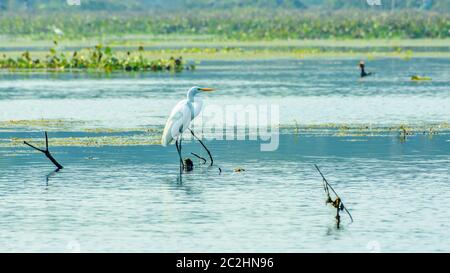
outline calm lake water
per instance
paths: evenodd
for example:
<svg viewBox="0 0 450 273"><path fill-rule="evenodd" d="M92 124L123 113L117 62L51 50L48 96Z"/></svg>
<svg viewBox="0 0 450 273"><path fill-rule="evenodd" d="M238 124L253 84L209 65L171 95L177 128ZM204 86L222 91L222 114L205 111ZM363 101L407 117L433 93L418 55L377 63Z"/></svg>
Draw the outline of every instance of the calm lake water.
<svg viewBox="0 0 450 273"><path fill-rule="evenodd" d="M378 59L368 62L367 70L377 72L373 77L360 80L356 59L333 59L246 61L203 61L197 70L173 75L149 73L98 75L0 72L0 251L59 252L186 252L429 252L450 251L450 213L446 204L450 197L449 167L450 163L450 59ZM215 87L219 91L203 96L206 105L275 105L279 107L279 147L273 152L261 152L261 140L205 140L222 172L215 167L208 168L195 159L195 170L179 179L177 154L174 146L164 147L150 143L158 139L168 113L174 104L185 97L186 90L193 85ZM322 181L313 164L317 164L343 199L355 221L350 223L348 216L343 213L341 230L335 227L334 209L326 205ZM66 168L52 175L53 166L44 156L21 144L23 138L41 144L43 130L49 130L51 152ZM197 142L185 141L182 149L186 157L195 152L206 156ZM411 74L425 75L434 79L428 82L410 82ZM413 133L404 139L398 135L402 123ZM243 168L246 172L234 173L234 168Z"/></svg>

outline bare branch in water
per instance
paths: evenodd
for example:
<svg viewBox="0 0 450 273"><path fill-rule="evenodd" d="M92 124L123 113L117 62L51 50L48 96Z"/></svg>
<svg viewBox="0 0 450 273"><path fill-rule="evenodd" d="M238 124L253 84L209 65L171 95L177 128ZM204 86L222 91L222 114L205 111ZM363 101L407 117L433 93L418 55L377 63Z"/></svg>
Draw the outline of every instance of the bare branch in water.
<svg viewBox="0 0 450 273"><path fill-rule="evenodd" d="M189 130L196 140L198 140L203 147L207 152L210 158L211 162L210 166L213 166L213 161L214 163L212 156L210 152L203 142L197 137L191 129L189 129Z"/></svg>
<svg viewBox="0 0 450 273"><path fill-rule="evenodd" d="M24 144L29 146L34 149L43 153L45 153L45 150L40 149L28 143L29 142L24 141Z"/></svg>
<svg viewBox="0 0 450 273"><path fill-rule="evenodd" d="M328 196L327 203L332 203L335 208L336 206L337 210L337 214L336 218L338 227L339 229L340 218L339 214L339 210L345 210L346 212L349 216L352 223L353 223L353 218L352 216L342 201L342 200L335 190L333 188L326 179L316 164L314 164L315 168L317 169L319 173L322 177L323 178L324 186L325 191ZM331 200L329 192L329 189L333 190L332 191L336 196L336 200L334 201Z"/></svg>
<svg viewBox="0 0 450 273"><path fill-rule="evenodd" d="M58 171L61 169L63 169L63 166L59 163L56 160L51 154L48 148L48 136L46 130L45 133L45 145L46 149L44 150L36 147L29 143L25 141L24 140L24 144L40 152L44 153L47 158L56 166Z"/></svg>
<svg viewBox="0 0 450 273"><path fill-rule="evenodd" d="M54 170L47 174L45 178L46 182L46 187L48 187L49 183L49 179L58 172L61 170L58 168Z"/></svg>
<svg viewBox="0 0 450 273"><path fill-rule="evenodd" d="M204 158L195 153L191 152L192 155L202 160L204 162L201 164L206 164L207 160Z"/></svg>

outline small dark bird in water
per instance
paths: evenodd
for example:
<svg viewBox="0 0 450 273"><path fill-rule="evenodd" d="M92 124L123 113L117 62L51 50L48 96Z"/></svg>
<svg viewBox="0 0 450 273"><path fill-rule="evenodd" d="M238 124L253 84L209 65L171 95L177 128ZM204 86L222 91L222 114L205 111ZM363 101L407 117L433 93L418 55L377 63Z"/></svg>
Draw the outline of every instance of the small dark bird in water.
<svg viewBox="0 0 450 273"><path fill-rule="evenodd" d="M361 78L372 75L374 73L370 72L366 72L365 69L365 65L364 61L360 61L359 65L361 70Z"/></svg>
<svg viewBox="0 0 450 273"><path fill-rule="evenodd" d="M194 165L193 166L193 162L190 158L186 158L185 160L184 158L184 170L185 172L189 172L193 171Z"/></svg>

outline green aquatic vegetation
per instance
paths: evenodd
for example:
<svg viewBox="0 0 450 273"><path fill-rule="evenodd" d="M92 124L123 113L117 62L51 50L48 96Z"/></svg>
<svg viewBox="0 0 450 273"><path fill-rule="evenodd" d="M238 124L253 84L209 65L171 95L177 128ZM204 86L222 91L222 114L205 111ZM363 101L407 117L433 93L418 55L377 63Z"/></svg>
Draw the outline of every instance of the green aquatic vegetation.
<svg viewBox="0 0 450 273"><path fill-rule="evenodd" d="M76 121L72 120L54 119L38 119L34 120L12 120L0 121L0 130L9 129L17 129L21 128L30 129L60 129L58 130L65 129L74 128L82 126L86 123L85 122L77 120Z"/></svg>
<svg viewBox="0 0 450 273"><path fill-rule="evenodd" d="M104 146L122 146L159 145L163 128L158 127L148 128L143 127L131 128L119 128L91 127L91 125L82 121L66 120L54 120L42 119L40 120L13 120L0 122L0 130L16 131L19 129L25 129L28 131L43 131L48 130L52 132L75 132L75 135L64 137L53 137L51 140L51 146L85 146L89 147ZM289 125L284 125L279 127L281 134L292 134L296 138L303 136L319 136L354 137L354 139L344 139L341 141L366 141L366 137L381 136L385 136L400 137L402 141L403 136L424 135L431 137L435 135L450 135L450 123L401 124L395 125L359 124L339 123L309 124L301 124L295 121ZM23 141L35 143L40 146L44 146L45 142L40 138L19 138L7 138L0 139L0 147L19 147L23 146ZM79 132L84 132L82 136L76 134Z"/></svg>
<svg viewBox="0 0 450 273"><path fill-rule="evenodd" d="M407 138L407 136L412 135L412 130L406 126L405 125L401 125L399 128L399 137L401 142L405 142Z"/></svg>
<svg viewBox="0 0 450 273"><path fill-rule="evenodd" d="M92 136L80 137L60 137L51 139L51 143L52 147L91 147L114 146L131 146L154 145L160 144L160 140L156 138L152 138L147 135L136 135L132 136ZM12 138L6 142L0 142L0 147L18 147L23 146L24 141L36 143L36 145L44 146L45 142L40 139L22 138Z"/></svg>
<svg viewBox="0 0 450 273"><path fill-rule="evenodd" d="M416 75L412 75L414 76L411 76L411 80L414 81L429 81L433 80L429 77Z"/></svg>
<svg viewBox="0 0 450 273"><path fill-rule="evenodd" d="M105 47L100 44L86 50L74 51L71 55L64 52L58 52L58 42L54 40L54 47L51 47L45 57L33 59L28 51L25 52L15 59L7 56L3 53L3 58L0 58L0 69L17 70L36 70L59 71L102 71L106 72L119 71L167 71L178 72L184 69L195 69L195 65L186 66L182 57L174 58L150 60L144 57L144 49L141 45L136 52L128 51L123 55L114 54L112 48L108 46Z"/></svg>
<svg viewBox="0 0 450 273"><path fill-rule="evenodd" d="M424 135L449 134L450 127L448 123L432 124L417 124L385 126L383 125L359 124L347 124L325 123L323 124L299 124L289 125L280 127L281 133L291 133L297 137L299 134L306 135L330 135L338 137L360 137L388 135L396 136L400 136L400 137L413 135L413 132L420 132Z"/></svg>
<svg viewBox="0 0 450 273"><path fill-rule="evenodd" d="M210 11L199 16L198 10L171 11L167 12L69 12L44 12L24 15L4 12L0 14L0 35L26 36L38 39L51 38L56 36L74 40L92 37L104 38L109 36L120 37L126 35L150 34L155 35L211 35L213 39L232 40L263 40L286 39L345 39L440 38L448 38L450 25L449 15L445 13L415 11L411 10L392 13L386 11L378 12L347 10L337 11L332 13L328 12L293 10L267 10L243 9L231 10Z"/></svg>
<svg viewBox="0 0 450 273"><path fill-rule="evenodd" d="M407 60L414 57L437 57L448 58L450 54L444 50L446 40L397 40L393 41L383 40L377 40L371 41L374 45L365 40L315 41L243 41L239 42L233 41L199 41L183 43L183 47L177 47L181 42L175 39L169 43L163 42L146 42L144 37L128 42L124 40L119 44L112 46L110 40L105 50L107 55L112 54L120 59L126 58L127 54L134 49L139 49L131 54L144 59L161 59L170 60L172 56L181 56L186 59L192 60L189 65L184 65L182 69L194 69L198 61L210 59L229 60L289 58L301 59L305 58L352 57L362 58L365 54L370 61L376 58L397 58ZM20 43L29 45L33 58L45 59L49 52L41 49L46 44L42 41L32 41L23 38ZM4 46L9 49L7 55L0 55L0 59L6 60L10 59L14 61L18 58L31 58L29 52L24 53L13 50L20 44L14 43L8 43ZM71 41L61 41L61 47L90 48L77 51L78 56L87 54L93 47L94 41L90 40L82 43ZM414 52L404 48L408 45L421 48ZM72 52L62 52L70 58ZM22 69L22 72L33 71L32 69ZM153 39L149 35L146 39ZM98 70L101 74L105 70ZM146 49L142 50L145 44Z"/></svg>
<svg viewBox="0 0 450 273"><path fill-rule="evenodd" d="M159 132L158 130L150 128L88 128L82 131L92 133L112 133L131 132L141 132L152 133Z"/></svg>

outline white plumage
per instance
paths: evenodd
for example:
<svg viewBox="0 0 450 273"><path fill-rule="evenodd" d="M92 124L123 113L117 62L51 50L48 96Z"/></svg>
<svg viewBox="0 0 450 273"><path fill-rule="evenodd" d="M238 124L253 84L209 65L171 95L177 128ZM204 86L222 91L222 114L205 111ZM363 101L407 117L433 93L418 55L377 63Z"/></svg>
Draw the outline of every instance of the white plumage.
<svg viewBox="0 0 450 273"><path fill-rule="evenodd" d="M206 88L192 87L187 93L187 98L178 102L171 112L167 121L162 135L161 142L162 146L166 146L171 143L172 140L178 139L181 135L189 126L192 120L199 115L202 109L203 103L200 97L196 96L199 92L204 91L214 91L210 88Z"/></svg>

